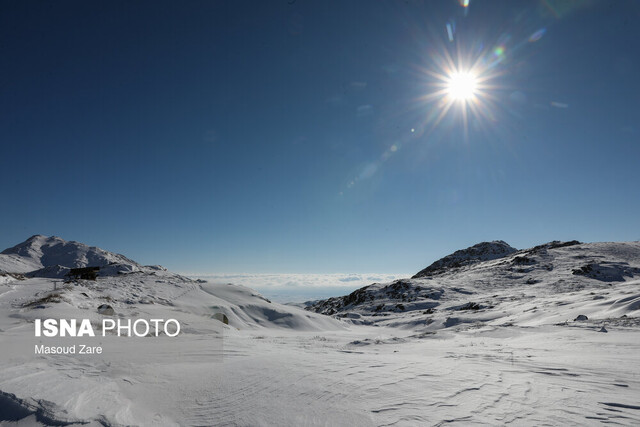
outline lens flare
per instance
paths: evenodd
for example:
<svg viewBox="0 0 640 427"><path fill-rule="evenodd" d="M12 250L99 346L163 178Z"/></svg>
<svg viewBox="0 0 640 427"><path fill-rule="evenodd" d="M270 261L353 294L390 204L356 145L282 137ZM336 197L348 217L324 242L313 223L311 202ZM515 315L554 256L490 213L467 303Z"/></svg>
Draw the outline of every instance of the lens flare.
<svg viewBox="0 0 640 427"><path fill-rule="evenodd" d="M538 30L531 35L528 40L530 42L535 42L541 39L544 35L546 31L546 28L542 28Z"/></svg>
<svg viewBox="0 0 640 427"><path fill-rule="evenodd" d="M415 34L427 37L420 40L420 49L417 54L418 62L410 64L417 84L415 97L409 99L405 108L395 113L402 117L404 126L395 126L392 139L386 145L380 157L372 163L377 167L365 166L356 172L339 195L344 194L359 182L371 177L392 157L412 144L445 139L454 144L467 144L484 135L498 135L497 141L512 130L512 117L521 118L519 109L528 104L526 95L513 86L509 75L522 65L518 54L521 49L541 39L548 30L541 28L518 40L509 32L495 33L488 37L479 36L473 39L458 36L463 35L465 22L451 18L443 24L436 25L430 35L416 29ZM383 68L389 73L397 73L400 67L395 65ZM458 0L466 13L469 9L469 0ZM568 108L568 104L555 102L551 105L556 108Z"/></svg>

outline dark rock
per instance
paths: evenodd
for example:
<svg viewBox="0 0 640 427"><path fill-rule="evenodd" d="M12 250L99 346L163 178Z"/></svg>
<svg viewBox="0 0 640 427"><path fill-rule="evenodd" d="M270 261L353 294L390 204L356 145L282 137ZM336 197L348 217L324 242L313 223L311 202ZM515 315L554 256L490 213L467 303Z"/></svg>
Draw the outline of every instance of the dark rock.
<svg viewBox="0 0 640 427"><path fill-rule="evenodd" d="M631 278L640 273L640 269L630 266L625 262L614 262L602 261L600 262L593 262L572 270L572 274L586 277L605 282L620 282L625 280L625 276Z"/></svg>
<svg viewBox="0 0 640 427"><path fill-rule="evenodd" d="M533 253L543 252L548 249L553 249L571 246L582 244L582 242L575 240L571 240L573 241L568 241L564 242L560 241L554 241L544 244L536 246L527 251Z"/></svg>
<svg viewBox="0 0 640 427"><path fill-rule="evenodd" d="M459 310L478 310L482 307L480 305L474 302L470 302L459 308Z"/></svg>
<svg viewBox="0 0 640 427"><path fill-rule="evenodd" d="M106 315L115 315L115 311L114 311L113 307L107 304L103 304L99 306L97 310L99 314Z"/></svg>
<svg viewBox="0 0 640 427"><path fill-rule="evenodd" d="M218 320L223 323L227 325L229 324L229 321L227 316L223 313L215 313L213 316L214 319Z"/></svg>
<svg viewBox="0 0 640 427"><path fill-rule="evenodd" d="M535 264L538 262L537 261L531 258L529 258L525 256L517 256L512 259L512 263L518 265L528 265Z"/></svg>
<svg viewBox="0 0 640 427"><path fill-rule="evenodd" d="M75 280L93 280L93 281L97 280L97 276L100 269L100 266L88 266L90 267L75 268L71 268L67 274L70 279Z"/></svg>

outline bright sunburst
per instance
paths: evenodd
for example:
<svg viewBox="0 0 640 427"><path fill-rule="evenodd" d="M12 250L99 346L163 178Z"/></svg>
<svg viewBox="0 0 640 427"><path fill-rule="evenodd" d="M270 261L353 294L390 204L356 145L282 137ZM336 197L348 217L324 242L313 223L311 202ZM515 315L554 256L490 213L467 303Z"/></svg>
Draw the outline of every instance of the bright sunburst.
<svg viewBox="0 0 640 427"><path fill-rule="evenodd" d="M476 93L477 85L477 80L475 75L470 72L454 72L449 77L447 84L448 95L455 100L459 100L464 101L473 99Z"/></svg>
<svg viewBox="0 0 640 427"><path fill-rule="evenodd" d="M423 126L427 129L435 129L450 112L453 120L461 119L462 128L466 139L468 135L469 125L472 119L477 126L485 127L496 121L494 113L497 109L497 100L495 92L500 87L496 83L502 73L495 67L500 61L500 56L488 48L478 52L473 55L464 55L460 50L454 58L447 49L442 49L441 53L432 52L429 58L431 65L427 68L421 68L423 75L429 79L430 90L418 98L418 104L427 110Z"/></svg>

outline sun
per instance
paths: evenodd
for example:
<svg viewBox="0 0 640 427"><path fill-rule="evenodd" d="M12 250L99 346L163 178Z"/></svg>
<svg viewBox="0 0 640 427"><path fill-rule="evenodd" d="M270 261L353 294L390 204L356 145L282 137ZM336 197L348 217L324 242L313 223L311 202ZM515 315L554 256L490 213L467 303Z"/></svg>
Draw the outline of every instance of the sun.
<svg viewBox="0 0 640 427"><path fill-rule="evenodd" d="M471 52L458 45L456 54L447 46L428 51L424 59L425 65L416 67L424 81L426 89L414 99L415 108L421 113L427 113L422 116L422 134L430 133L442 124L449 130L462 130L465 140L468 141L470 126L476 131L492 131L499 118L498 114L505 108L501 105L503 92L508 89L503 80L507 72L505 67L500 66L505 50L503 46L488 45L480 51L476 48Z"/></svg>
<svg viewBox="0 0 640 427"><path fill-rule="evenodd" d="M477 88L477 78L472 72L454 72L449 75L447 83L447 93L453 100L464 101L471 100L475 97Z"/></svg>

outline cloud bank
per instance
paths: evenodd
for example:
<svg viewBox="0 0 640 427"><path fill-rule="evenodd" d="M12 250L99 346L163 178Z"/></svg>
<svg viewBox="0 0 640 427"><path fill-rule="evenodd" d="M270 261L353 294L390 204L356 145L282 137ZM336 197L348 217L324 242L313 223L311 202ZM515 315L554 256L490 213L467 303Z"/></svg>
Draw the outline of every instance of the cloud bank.
<svg viewBox="0 0 640 427"><path fill-rule="evenodd" d="M349 293L358 288L377 282L388 282L396 279L409 277L413 274L405 273L392 274L388 273L360 273L338 274L296 274L288 273L278 274L234 273L190 274L184 274L193 278L206 280L211 283L229 283L246 286L256 290L266 297L279 302L298 302L344 295Z"/></svg>

